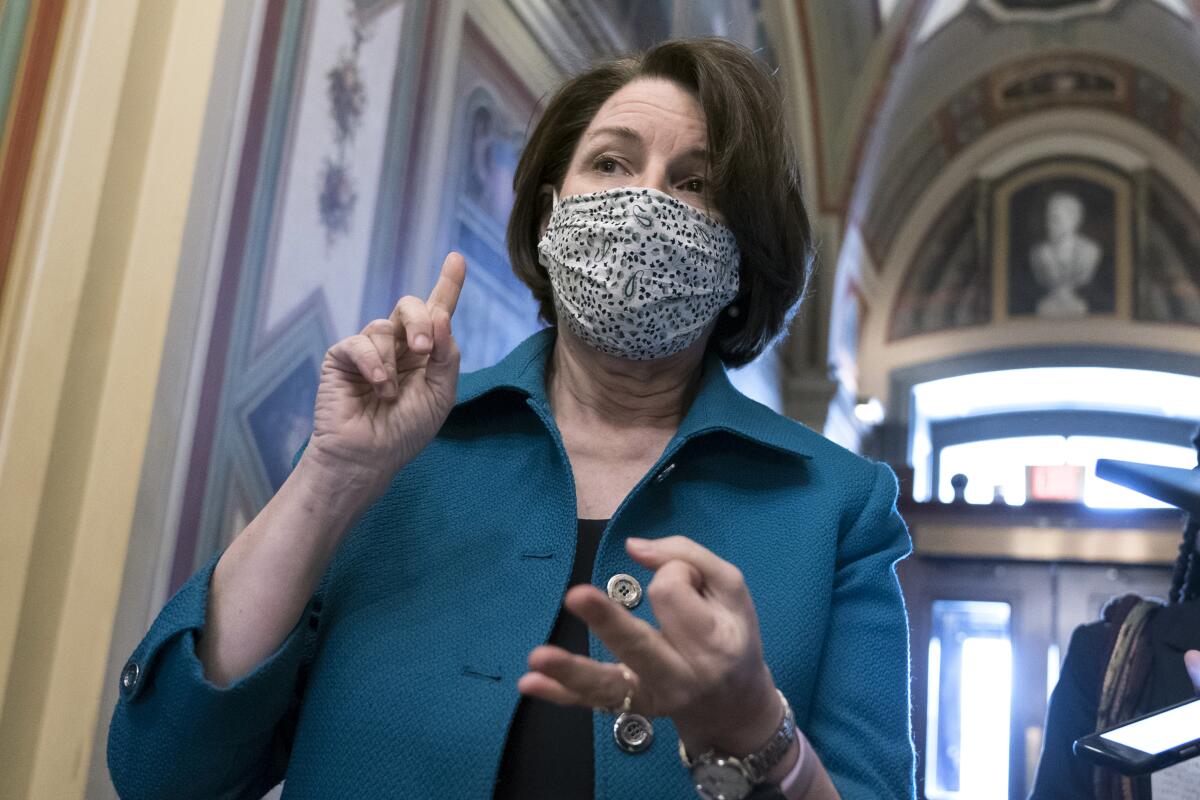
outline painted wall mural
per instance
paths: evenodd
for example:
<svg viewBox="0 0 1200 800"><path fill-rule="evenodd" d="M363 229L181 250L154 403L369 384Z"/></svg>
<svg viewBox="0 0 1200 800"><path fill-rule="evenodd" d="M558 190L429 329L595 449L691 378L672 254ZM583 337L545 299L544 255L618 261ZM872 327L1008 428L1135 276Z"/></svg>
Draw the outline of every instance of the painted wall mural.
<svg viewBox="0 0 1200 800"><path fill-rule="evenodd" d="M376 3L365 10L346 0L322 0L311 5L303 33L304 44L295 67L298 84L279 188L279 205L273 225L274 235L267 257L266 290L258 321L260 347L292 324L298 314L317 306L333 341L359 330L379 180L387 148L388 102L396 69L405 5L401 2Z"/></svg>
<svg viewBox="0 0 1200 800"><path fill-rule="evenodd" d="M918 251L893 311L889 328L889 339L895 339L989 322L991 313L991 273L984 242L985 228L980 222L984 188L974 183L965 188L945 206Z"/></svg>
<svg viewBox="0 0 1200 800"><path fill-rule="evenodd" d="M400 267L396 250L424 42L431 38L429 4L420 0L267 0L222 272L171 574L171 587L178 586L202 560L225 544L251 519L287 476L293 456L309 433L320 362L329 344L358 330L386 302L378 299L417 280Z"/></svg>
<svg viewBox="0 0 1200 800"><path fill-rule="evenodd" d="M1135 315L1137 319L1154 322L1200 325L1200 214L1161 176L1151 174L1142 182L1145 187L1143 211L1140 217L1144 226L1137 271Z"/></svg>
<svg viewBox="0 0 1200 800"><path fill-rule="evenodd" d="M460 100L455 110L452 146L453 159L446 184L457 189L446 196L443 217L451 222L442 235L447 247L461 252L468 262L468 275L455 320L456 337L461 349L464 372L493 364L541 325L530 290L513 275L506 253L505 230L514 199L512 182L528 130L537 116L538 102L477 27L468 20L465 26L455 95Z"/></svg>
<svg viewBox="0 0 1200 800"><path fill-rule="evenodd" d="M293 458L308 437L312 427L312 416L319 376L319 364L311 357L299 364L270 390L247 414L246 419L252 440L265 469L273 492L280 487L290 472Z"/></svg>
<svg viewBox="0 0 1200 800"><path fill-rule="evenodd" d="M892 156L886 173L882 177L868 207L853 209L876 263L887 263L881 256L889 252L909 209L954 158L989 133L1014 120L1052 108L1090 108L1129 119L1172 145L1200 170L1200 108L1188 95L1142 67L1105 56L1081 53L1022 59L993 71L963 86L908 136Z"/></svg>

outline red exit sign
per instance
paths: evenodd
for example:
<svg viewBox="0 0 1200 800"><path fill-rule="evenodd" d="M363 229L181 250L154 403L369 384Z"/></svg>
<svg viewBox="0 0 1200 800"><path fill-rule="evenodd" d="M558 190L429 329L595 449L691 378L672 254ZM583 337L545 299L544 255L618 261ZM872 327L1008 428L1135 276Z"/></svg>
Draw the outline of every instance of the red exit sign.
<svg viewBox="0 0 1200 800"><path fill-rule="evenodd" d="M1027 499L1035 501L1076 502L1082 500L1084 488L1085 467L1077 465L1042 465L1026 467Z"/></svg>

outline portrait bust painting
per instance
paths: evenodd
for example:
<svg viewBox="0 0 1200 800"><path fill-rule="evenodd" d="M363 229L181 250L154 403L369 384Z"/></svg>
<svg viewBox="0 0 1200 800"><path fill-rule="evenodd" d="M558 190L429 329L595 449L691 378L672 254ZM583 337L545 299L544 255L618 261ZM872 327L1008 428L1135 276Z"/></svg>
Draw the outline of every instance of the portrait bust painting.
<svg viewBox="0 0 1200 800"><path fill-rule="evenodd" d="M1051 319L1080 318L1092 314L1110 314L1115 312L1115 267L1117 232L1116 198L1112 188L1084 177L1061 175L1030 182L1013 192L1007 202L1008 240L1007 256L1008 312L1009 316L1028 315Z"/></svg>

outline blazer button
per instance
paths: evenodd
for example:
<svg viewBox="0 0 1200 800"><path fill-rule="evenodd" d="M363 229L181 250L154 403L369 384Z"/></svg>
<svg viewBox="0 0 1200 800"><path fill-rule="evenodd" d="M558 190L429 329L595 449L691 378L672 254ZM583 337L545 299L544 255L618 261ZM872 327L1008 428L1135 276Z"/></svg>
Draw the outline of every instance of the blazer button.
<svg viewBox="0 0 1200 800"><path fill-rule="evenodd" d="M621 573L612 576L607 583L607 595L613 600L630 609L635 608L640 602L643 592L639 582L630 575Z"/></svg>
<svg viewBox="0 0 1200 800"><path fill-rule="evenodd" d="M125 666L122 671L120 678L120 686L122 693L127 695L133 691L136 687L140 678L140 667L136 662L131 660Z"/></svg>
<svg viewBox="0 0 1200 800"><path fill-rule="evenodd" d="M613 727L613 733L616 744L622 751L633 754L644 752L651 746L654 738L653 726L647 718L638 714L630 713L622 713L617 717Z"/></svg>

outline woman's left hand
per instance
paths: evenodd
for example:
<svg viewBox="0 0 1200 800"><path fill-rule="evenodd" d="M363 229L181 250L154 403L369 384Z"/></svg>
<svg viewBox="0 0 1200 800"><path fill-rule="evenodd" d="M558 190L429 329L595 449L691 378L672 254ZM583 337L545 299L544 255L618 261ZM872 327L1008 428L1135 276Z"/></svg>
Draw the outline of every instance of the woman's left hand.
<svg viewBox="0 0 1200 800"><path fill-rule="evenodd" d="M574 586L566 593L564 607L582 619L624 665L604 663L551 646L541 646L530 652L529 671L518 681L519 692L561 704L619 709L632 688L631 710L645 716L669 716L692 757L711 749L737 757L752 753L766 742L782 720L783 709L763 656L757 616L741 571L687 537L676 536L655 540L629 539L625 547L632 558L656 573L646 591L660 629L647 624L591 584Z"/></svg>

